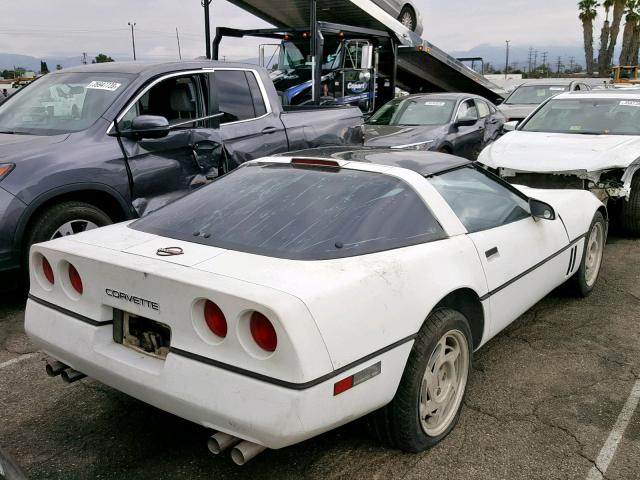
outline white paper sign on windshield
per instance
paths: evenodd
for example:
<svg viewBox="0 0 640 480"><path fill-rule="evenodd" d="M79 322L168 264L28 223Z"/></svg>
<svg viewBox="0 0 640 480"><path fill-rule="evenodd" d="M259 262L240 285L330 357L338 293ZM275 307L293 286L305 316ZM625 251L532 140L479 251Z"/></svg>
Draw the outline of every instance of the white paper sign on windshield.
<svg viewBox="0 0 640 480"><path fill-rule="evenodd" d="M549 90L552 91L563 91L565 90L564 87L550 87Z"/></svg>
<svg viewBox="0 0 640 480"><path fill-rule="evenodd" d="M625 100L621 101L619 103L620 106L629 106L640 107L640 101L636 101Z"/></svg>
<svg viewBox="0 0 640 480"><path fill-rule="evenodd" d="M105 90L113 92L117 90L121 85L121 83L104 81L93 81L85 87L88 89Z"/></svg>
<svg viewBox="0 0 640 480"><path fill-rule="evenodd" d="M424 105L429 106L445 106L446 103L444 102L428 101L424 103Z"/></svg>

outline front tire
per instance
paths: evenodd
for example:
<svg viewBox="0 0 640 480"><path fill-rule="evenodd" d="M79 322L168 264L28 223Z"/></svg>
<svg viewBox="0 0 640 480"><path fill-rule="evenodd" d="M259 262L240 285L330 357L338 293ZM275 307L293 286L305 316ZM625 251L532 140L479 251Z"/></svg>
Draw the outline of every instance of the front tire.
<svg viewBox="0 0 640 480"><path fill-rule="evenodd" d="M640 172L637 172L634 176L631 183L631 191L629 200L623 199L621 201L621 225L625 232L634 236L640 236Z"/></svg>
<svg viewBox="0 0 640 480"><path fill-rule="evenodd" d="M442 308L431 313L420 330L417 337L395 396L391 403L369 416L369 427L374 436L388 446L410 452L420 452L435 445L448 435L458 421L460 414L472 361L472 338L467 319L459 312L448 308Z"/></svg>
<svg viewBox="0 0 640 480"><path fill-rule="evenodd" d="M606 242L607 232L607 227L605 219L601 212L596 212L591 224L585 240L585 245L579 269L574 276L569 279L568 283L572 291L576 296L583 297L589 296L595 287L598 279L602 263L604 248Z"/></svg>
<svg viewBox="0 0 640 480"><path fill-rule="evenodd" d="M405 5L402 9L398 19L403 25L412 31L416 32L417 26L417 18L416 13L411 6Z"/></svg>
<svg viewBox="0 0 640 480"><path fill-rule="evenodd" d="M74 201L65 201L49 207L32 220L31 226L26 235L23 245L25 272L28 277L28 256L30 248L34 244L89 230L111 224L112 220L106 213L94 206L84 202Z"/></svg>

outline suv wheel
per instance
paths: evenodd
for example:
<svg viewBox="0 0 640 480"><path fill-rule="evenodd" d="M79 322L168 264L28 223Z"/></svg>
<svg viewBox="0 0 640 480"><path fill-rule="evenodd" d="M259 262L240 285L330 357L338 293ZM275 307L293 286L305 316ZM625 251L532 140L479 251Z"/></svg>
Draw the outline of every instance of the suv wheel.
<svg viewBox="0 0 640 480"><path fill-rule="evenodd" d="M625 232L635 236L640 236L640 172L636 172L631 183L631 191L629 200L623 199L621 201L621 225Z"/></svg>

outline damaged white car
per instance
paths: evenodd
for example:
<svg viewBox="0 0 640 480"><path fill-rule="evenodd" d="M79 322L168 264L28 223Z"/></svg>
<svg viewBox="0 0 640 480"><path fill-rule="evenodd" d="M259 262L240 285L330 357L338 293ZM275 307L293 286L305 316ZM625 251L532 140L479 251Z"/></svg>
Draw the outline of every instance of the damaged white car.
<svg viewBox="0 0 640 480"><path fill-rule="evenodd" d="M32 340L57 361L47 364L48 373L72 383L87 375L150 404L217 431L208 443L214 454L230 448L233 461L241 465L266 448L280 448L299 442L368 414L373 433L388 445L415 453L436 444L450 432L459 418L474 352L552 290L567 281L579 295L587 296L597 283L606 235L606 208L587 191L542 191L515 188L483 169L459 157L430 152L335 147L249 162L205 187L141 219L35 245L30 252L31 289L25 316L25 328Z"/></svg>
<svg viewBox="0 0 640 480"><path fill-rule="evenodd" d="M511 183L546 189L565 188L590 190L614 212L618 212L621 225L629 234L640 235L640 92L622 91L608 91L564 93L549 100L545 103L513 131L505 135L482 152L478 161ZM506 128L515 128L514 124L506 124Z"/></svg>

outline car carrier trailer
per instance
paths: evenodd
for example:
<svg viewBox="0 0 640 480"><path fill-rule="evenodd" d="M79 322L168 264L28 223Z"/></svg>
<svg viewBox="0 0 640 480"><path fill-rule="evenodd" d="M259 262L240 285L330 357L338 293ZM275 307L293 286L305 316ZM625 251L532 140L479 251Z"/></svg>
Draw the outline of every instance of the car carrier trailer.
<svg viewBox="0 0 640 480"><path fill-rule="evenodd" d="M465 92L483 96L493 101L501 99L500 89L477 72L419 36L370 0L230 0L233 4L274 25L274 29L244 30L218 27L213 45L213 58L218 59L222 40L226 37L254 36L279 41L282 48L305 45L310 62L303 68L281 72L286 79L274 75L274 81L285 102L289 104L320 103L357 104L365 111L373 111L394 96L396 86L408 92ZM355 52L354 58L349 58L348 52ZM337 57L337 63L329 65Z"/></svg>

